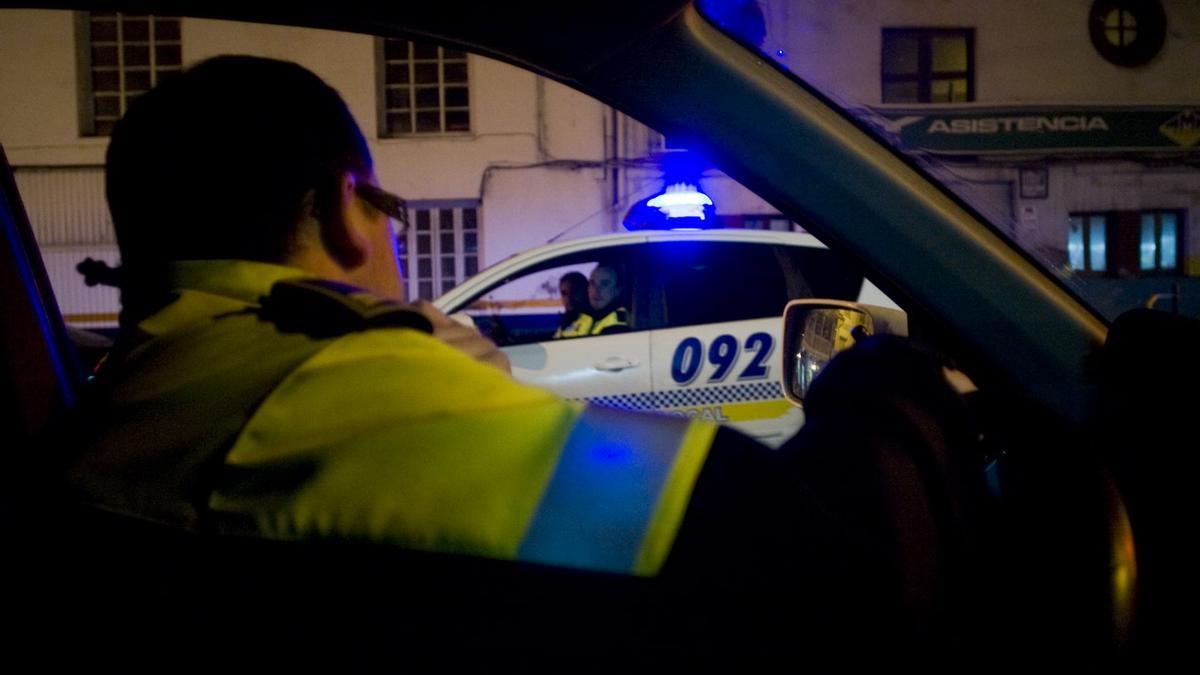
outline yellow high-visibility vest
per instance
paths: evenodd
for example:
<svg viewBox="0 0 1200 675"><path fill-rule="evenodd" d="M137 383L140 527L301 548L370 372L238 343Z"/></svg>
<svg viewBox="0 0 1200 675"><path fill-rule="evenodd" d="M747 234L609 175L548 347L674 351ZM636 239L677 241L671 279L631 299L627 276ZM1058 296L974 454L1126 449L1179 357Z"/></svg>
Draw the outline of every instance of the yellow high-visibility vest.
<svg viewBox="0 0 1200 675"><path fill-rule="evenodd" d="M593 323L591 330L591 335L597 335L601 334L607 329L617 327L629 327L627 316L627 310L623 307L618 307Z"/></svg>
<svg viewBox="0 0 1200 675"><path fill-rule="evenodd" d="M594 322L594 318L589 314L585 312L579 312L578 315L572 323L567 326L559 328L554 335L554 339L565 338L578 337L590 335Z"/></svg>
<svg viewBox="0 0 1200 675"><path fill-rule="evenodd" d="M570 403L549 392L517 383L501 371L481 364L417 329L371 327L319 338L267 317L262 304L276 282L303 276L301 271L242 260L176 263L173 270L174 301L139 324L142 340L111 360L80 414L85 433L66 475L82 502L182 527L282 539L366 540L421 550L465 554L638 575L656 574L669 552L716 430L711 424L679 417L634 414Z"/></svg>

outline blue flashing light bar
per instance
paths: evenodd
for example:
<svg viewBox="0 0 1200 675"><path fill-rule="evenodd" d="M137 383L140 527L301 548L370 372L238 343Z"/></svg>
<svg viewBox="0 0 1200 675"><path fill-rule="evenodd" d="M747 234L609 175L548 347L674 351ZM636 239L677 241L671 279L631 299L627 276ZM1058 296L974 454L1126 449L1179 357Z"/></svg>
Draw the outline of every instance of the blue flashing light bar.
<svg viewBox="0 0 1200 675"><path fill-rule="evenodd" d="M710 197L701 191L693 183L682 182L669 185L663 192L634 205L625 216L623 223L626 229L631 231L646 230L700 230L718 227L714 203Z"/></svg>
<svg viewBox="0 0 1200 675"><path fill-rule="evenodd" d="M710 197L697 189L694 185L686 183L678 183L667 187L663 193L646 201L647 206L659 209L668 219L687 218L697 218L702 221L706 219L705 212L705 206L713 207L713 202Z"/></svg>

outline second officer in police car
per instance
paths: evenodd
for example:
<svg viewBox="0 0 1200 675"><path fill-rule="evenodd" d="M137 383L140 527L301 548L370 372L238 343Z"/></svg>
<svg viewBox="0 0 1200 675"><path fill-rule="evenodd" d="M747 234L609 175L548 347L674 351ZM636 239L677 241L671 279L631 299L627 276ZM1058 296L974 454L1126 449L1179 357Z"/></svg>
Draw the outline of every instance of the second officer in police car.
<svg viewBox="0 0 1200 675"><path fill-rule="evenodd" d="M600 265L593 270L589 278L588 297L594 319L589 335L598 335L629 332L628 310L625 305L625 289L619 273L613 266Z"/></svg>

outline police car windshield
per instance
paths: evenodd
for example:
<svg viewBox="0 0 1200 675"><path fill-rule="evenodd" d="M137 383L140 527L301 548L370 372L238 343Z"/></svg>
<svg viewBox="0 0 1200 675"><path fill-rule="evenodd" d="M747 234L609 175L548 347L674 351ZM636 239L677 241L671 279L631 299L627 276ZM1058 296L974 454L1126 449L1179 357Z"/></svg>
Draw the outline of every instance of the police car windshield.
<svg viewBox="0 0 1200 675"><path fill-rule="evenodd" d="M1200 118L1190 72L1200 53L1200 37L1182 28L1200 23L1200 5L1189 0L1114 1L1051 3L1031 1L854 0L833 3L816 0L702 0L697 7L712 23L821 92L990 221L996 231L1065 283L1109 320L1129 307L1150 306L1191 315L1200 314L1200 239L1188 233L1200 211L1200 170L1196 165Z"/></svg>

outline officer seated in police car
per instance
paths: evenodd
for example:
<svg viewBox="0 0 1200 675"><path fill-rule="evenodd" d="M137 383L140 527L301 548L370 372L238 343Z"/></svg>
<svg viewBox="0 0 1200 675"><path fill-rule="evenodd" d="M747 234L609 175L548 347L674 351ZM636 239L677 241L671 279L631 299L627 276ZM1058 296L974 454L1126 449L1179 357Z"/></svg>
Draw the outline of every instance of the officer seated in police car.
<svg viewBox="0 0 1200 675"><path fill-rule="evenodd" d="M876 624L893 626L884 562L860 530L849 532L805 487L804 453L772 452L734 431L682 417L641 415L575 403L513 380L496 346L427 306L406 306L392 223L405 224L404 203L379 187L365 139L340 96L311 72L291 63L252 57L216 57L193 66L137 99L114 129L107 155L106 189L123 260L121 335L81 406L62 473L75 502L183 530L285 540L354 541L489 560L656 580L686 621L677 628L691 639L715 631L801 651L822 645L818 635ZM608 308L622 291L612 268L600 267L592 275L593 304ZM828 445L844 453L841 430Z"/></svg>
<svg viewBox="0 0 1200 675"><path fill-rule="evenodd" d="M559 281L560 296L563 304L564 312L560 318L558 327L554 335L554 339L577 337L588 335L594 322L591 312L588 295L588 278L578 271L572 271L562 276Z"/></svg>
<svg viewBox="0 0 1200 675"><path fill-rule="evenodd" d="M599 265L591 273L588 286L588 297L594 319L589 335L600 335L627 332L631 329L624 297L625 289L619 272L613 266Z"/></svg>

